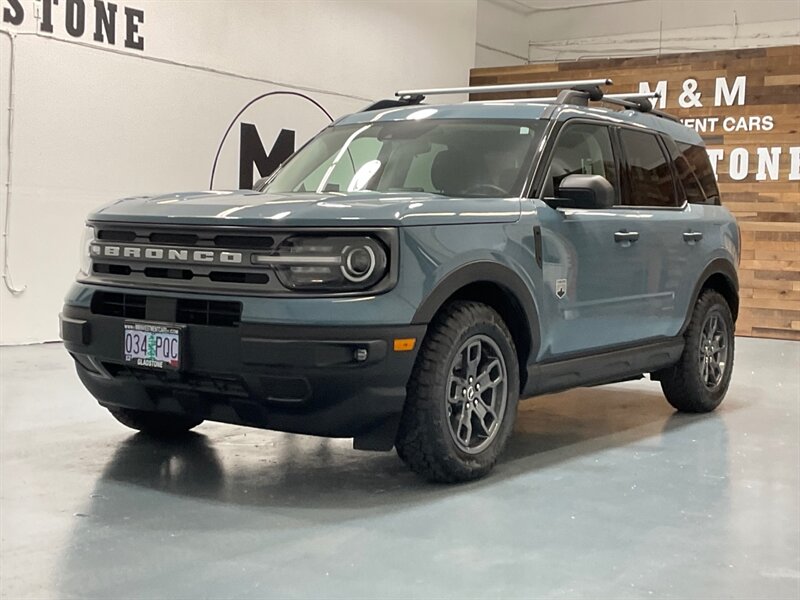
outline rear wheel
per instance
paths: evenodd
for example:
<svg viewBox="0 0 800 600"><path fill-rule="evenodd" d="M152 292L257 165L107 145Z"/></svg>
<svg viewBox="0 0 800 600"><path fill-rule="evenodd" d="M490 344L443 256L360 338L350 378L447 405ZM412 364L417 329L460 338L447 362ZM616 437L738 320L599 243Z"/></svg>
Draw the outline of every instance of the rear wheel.
<svg viewBox="0 0 800 600"><path fill-rule="evenodd" d="M408 395L396 444L397 453L412 470L432 481L455 482L479 478L491 470L505 446L513 428L519 396L519 368L512 338L502 318L491 308L481 303L460 301L448 306L435 318L424 341L408 386Z"/></svg>
<svg viewBox="0 0 800 600"><path fill-rule="evenodd" d="M121 423L128 427L156 437L170 438L182 435L203 422L203 420L191 417L169 413L162 413L115 407L108 407L109 412Z"/></svg>
<svg viewBox="0 0 800 600"><path fill-rule="evenodd" d="M713 290L705 290L696 303L690 323L685 334L685 347L680 359L676 365L664 371L660 375L662 389L669 403L679 411L698 413L713 411L722 401L730 383L734 356L734 327L730 308L722 295Z"/></svg>

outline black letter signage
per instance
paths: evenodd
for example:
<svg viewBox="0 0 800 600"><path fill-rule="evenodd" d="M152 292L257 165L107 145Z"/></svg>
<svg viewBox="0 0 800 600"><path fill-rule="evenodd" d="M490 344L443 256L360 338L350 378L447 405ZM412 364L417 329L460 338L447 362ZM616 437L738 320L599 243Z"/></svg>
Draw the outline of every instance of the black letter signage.
<svg viewBox="0 0 800 600"><path fill-rule="evenodd" d="M126 32L125 47L140 50L144 50L144 37L138 34L138 26L144 22L144 11L128 7L125 7L124 11L126 16Z"/></svg>
<svg viewBox="0 0 800 600"><path fill-rule="evenodd" d="M15 25L20 25L24 18L24 10L19 0L6 0L10 6L3 9L3 21Z"/></svg>
<svg viewBox="0 0 800 600"><path fill-rule="evenodd" d="M268 155L266 153L255 125L247 123L241 123L240 128L239 184L239 189L251 189L253 185L254 163L262 177L269 175L277 169L280 164L294 152L295 142L295 131L282 128Z"/></svg>

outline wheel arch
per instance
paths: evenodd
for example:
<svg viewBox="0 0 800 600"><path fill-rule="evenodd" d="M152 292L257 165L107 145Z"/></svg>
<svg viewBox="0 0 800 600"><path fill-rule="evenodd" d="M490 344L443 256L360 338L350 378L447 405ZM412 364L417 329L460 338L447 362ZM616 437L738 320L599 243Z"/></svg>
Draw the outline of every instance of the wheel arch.
<svg viewBox="0 0 800 600"><path fill-rule="evenodd" d="M527 366L531 359L538 355L540 339L538 314L531 294L527 286L513 270L497 263L486 261L478 261L463 266L445 276L431 293L424 300L414 315L413 323L429 323L444 306L455 300L472 300L486 304L498 312L508 327L513 339L519 360L520 382L520 389L524 389L527 377Z"/></svg>
<svg viewBox="0 0 800 600"><path fill-rule="evenodd" d="M681 329L682 334L688 326L695 305L702 292L707 289L713 289L724 297L730 308L734 323L738 319L739 307L739 285L737 272L735 266L726 259L718 258L709 263L700 276L694 290L692 297L693 301L690 306L685 320Z"/></svg>

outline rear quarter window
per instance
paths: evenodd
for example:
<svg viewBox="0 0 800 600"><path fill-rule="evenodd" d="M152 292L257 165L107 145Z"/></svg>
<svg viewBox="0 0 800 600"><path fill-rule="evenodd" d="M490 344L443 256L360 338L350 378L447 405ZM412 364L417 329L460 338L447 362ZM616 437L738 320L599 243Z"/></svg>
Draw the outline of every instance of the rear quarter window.
<svg viewBox="0 0 800 600"><path fill-rule="evenodd" d="M716 180L706 149L701 146L682 143L677 144L681 156L676 157L676 166L689 202L695 203L720 204L720 197Z"/></svg>

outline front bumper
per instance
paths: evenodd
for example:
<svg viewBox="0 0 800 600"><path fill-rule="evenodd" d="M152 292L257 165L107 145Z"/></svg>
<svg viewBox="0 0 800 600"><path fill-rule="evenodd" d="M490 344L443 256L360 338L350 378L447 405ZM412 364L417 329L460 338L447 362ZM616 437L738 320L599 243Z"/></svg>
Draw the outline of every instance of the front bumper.
<svg viewBox="0 0 800 600"><path fill-rule="evenodd" d="M94 314L90 308L67 305L60 316L62 340L74 359L80 380L101 405L192 415L203 419L275 430L331 437L353 437L356 448L386 450L392 447L406 395L406 387L426 325L371 327L274 325L242 322L234 326L185 325L182 370L171 372L127 366L122 359L124 318ZM414 351L394 352L393 339L414 337L417 341Z"/></svg>

